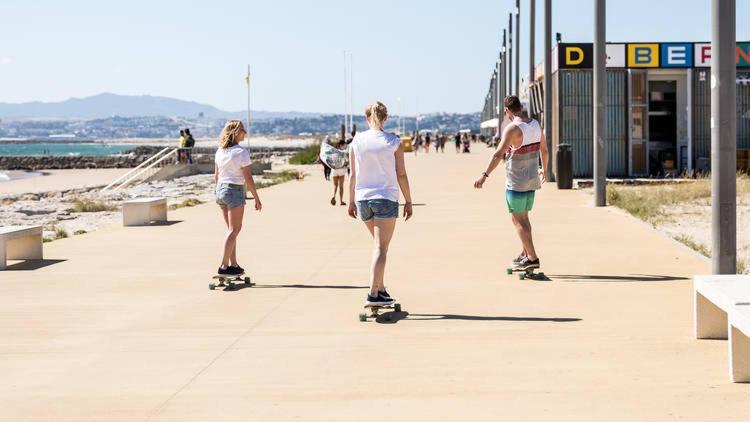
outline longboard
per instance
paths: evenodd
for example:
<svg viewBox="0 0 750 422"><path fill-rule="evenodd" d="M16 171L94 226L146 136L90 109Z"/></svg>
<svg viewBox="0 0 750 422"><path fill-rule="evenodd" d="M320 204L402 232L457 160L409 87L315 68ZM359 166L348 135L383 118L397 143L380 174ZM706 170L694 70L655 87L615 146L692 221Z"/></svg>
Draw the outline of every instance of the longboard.
<svg viewBox="0 0 750 422"><path fill-rule="evenodd" d="M231 290L234 286L234 282L242 282L246 285L252 286L253 284L251 281L250 277L244 276L244 272L243 274L233 275L220 275L218 274L212 277L213 280L218 280L218 283L214 281L210 282L208 286L210 290L215 290L216 287L220 287L225 286Z"/></svg>
<svg viewBox="0 0 750 422"><path fill-rule="evenodd" d="M379 311L383 309L393 309L394 312L401 312L401 304L396 303L389 305L365 305L364 308L370 311L370 316L365 312L359 314L359 320L364 323L369 318L376 318L376 319L380 316ZM392 320L390 314L384 314L386 321Z"/></svg>
<svg viewBox="0 0 750 422"><path fill-rule="evenodd" d="M533 280L542 281L547 280L547 278L543 272L534 273L534 270L539 268L528 268L528 269L512 267L507 267L506 271L509 276L516 272L519 273L517 277L521 280L528 278Z"/></svg>

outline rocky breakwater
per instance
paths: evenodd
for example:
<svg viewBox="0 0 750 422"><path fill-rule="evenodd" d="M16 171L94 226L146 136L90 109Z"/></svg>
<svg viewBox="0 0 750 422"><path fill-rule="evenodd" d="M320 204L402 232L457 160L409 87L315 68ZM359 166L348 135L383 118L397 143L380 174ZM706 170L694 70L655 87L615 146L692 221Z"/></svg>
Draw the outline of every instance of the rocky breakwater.
<svg viewBox="0 0 750 422"><path fill-rule="evenodd" d="M132 168L141 164L164 147L157 147L139 146L122 154L105 156L0 156L0 170L31 170L56 169L84 169L107 168ZM214 153L212 150L209 154L194 154L193 158L195 163L212 163Z"/></svg>

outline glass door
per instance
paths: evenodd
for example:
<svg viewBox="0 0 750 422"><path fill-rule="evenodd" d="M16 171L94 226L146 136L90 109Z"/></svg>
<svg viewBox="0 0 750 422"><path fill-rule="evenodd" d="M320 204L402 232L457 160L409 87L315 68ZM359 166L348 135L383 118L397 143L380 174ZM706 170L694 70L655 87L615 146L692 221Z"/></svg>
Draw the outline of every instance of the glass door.
<svg viewBox="0 0 750 422"><path fill-rule="evenodd" d="M643 70L629 70L629 85L630 131L630 176L648 176L648 86L647 71Z"/></svg>

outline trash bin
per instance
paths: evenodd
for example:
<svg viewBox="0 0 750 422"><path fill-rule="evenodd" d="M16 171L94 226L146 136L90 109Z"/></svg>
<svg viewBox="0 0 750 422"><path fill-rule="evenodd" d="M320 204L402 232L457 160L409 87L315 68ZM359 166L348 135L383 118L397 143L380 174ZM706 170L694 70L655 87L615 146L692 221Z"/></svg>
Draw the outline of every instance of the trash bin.
<svg viewBox="0 0 750 422"><path fill-rule="evenodd" d="M570 144L559 144L556 154L557 165L556 180L558 189L572 189L573 185L573 164L572 149Z"/></svg>

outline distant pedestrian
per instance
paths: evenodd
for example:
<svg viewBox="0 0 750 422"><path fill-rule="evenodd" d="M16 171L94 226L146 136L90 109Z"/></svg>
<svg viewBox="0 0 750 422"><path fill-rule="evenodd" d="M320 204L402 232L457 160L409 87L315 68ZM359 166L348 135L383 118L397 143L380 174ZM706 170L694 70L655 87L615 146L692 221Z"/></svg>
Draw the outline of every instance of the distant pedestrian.
<svg viewBox="0 0 750 422"><path fill-rule="evenodd" d="M422 141L421 137L417 132L414 136L414 142L413 149L415 156L415 158L418 154L419 150L421 147Z"/></svg>
<svg viewBox="0 0 750 422"><path fill-rule="evenodd" d="M462 152L465 153L470 153L470 149L471 143L469 136L465 132L462 136L462 140L463 148Z"/></svg>
<svg viewBox="0 0 750 422"><path fill-rule="evenodd" d="M439 136L439 141L441 153L445 153L446 135L444 134Z"/></svg>
<svg viewBox="0 0 750 422"><path fill-rule="evenodd" d="M455 150L457 154L461 152L461 137L460 133L456 133L454 137L455 149Z"/></svg>
<svg viewBox="0 0 750 422"><path fill-rule="evenodd" d="M350 201L347 213L353 218L359 217L365 224L373 239L373 257L370 269L371 288L366 300L366 305L384 306L392 304L396 301L386 291L384 283L384 274L389 244L393 236L399 211L399 190L405 198L404 217L408 220L413 215L412 200L405 165L403 148L397 136L382 130L388 116L386 106L378 101L368 106L364 112L371 130L358 133L350 148L350 164L352 170L349 189Z"/></svg>
<svg viewBox="0 0 750 422"><path fill-rule="evenodd" d="M185 145L186 137L185 138L185 133L183 129L181 129L179 133L180 133L178 145L177 158L177 162L180 163L182 162L182 152Z"/></svg>
<svg viewBox="0 0 750 422"><path fill-rule="evenodd" d="M246 271L238 264L236 255L237 245L237 238L242 227L244 212L246 201L244 188L247 187L254 199L256 211L261 211L262 205L251 173L251 158L248 150L240 146L239 142L244 138L246 133L241 120L230 120L226 124L220 135L218 148L215 155L215 168L214 177L216 202L220 206L227 229L224 241L223 255L220 266L217 271L219 275L241 275Z"/></svg>
<svg viewBox="0 0 750 422"><path fill-rule="evenodd" d="M440 136L441 135L437 134L435 136L435 149L436 153L439 152L440 146Z"/></svg>
<svg viewBox="0 0 750 422"><path fill-rule="evenodd" d="M430 148L431 144L431 138L429 132L425 135L424 142L424 151L425 153L429 153Z"/></svg>
<svg viewBox="0 0 750 422"><path fill-rule="evenodd" d="M334 189L333 192L333 196L331 199L331 205L336 206L336 195L338 190L340 198L340 206L348 205L343 201L344 189L344 185L345 177L348 173L349 169L348 165L343 166L345 167L334 169L332 171ZM344 141L340 141L337 146L339 150L344 151L347 146Z"/></svg>
<svg viewBox="0 0 750 422"><path fill-rule="evenodd" d="M185 140L184 144L185 152L186 157L189 164L193 164L192 157L192 150L195 145L195 140L190 132L189 128L184 129Z"/></svg>

